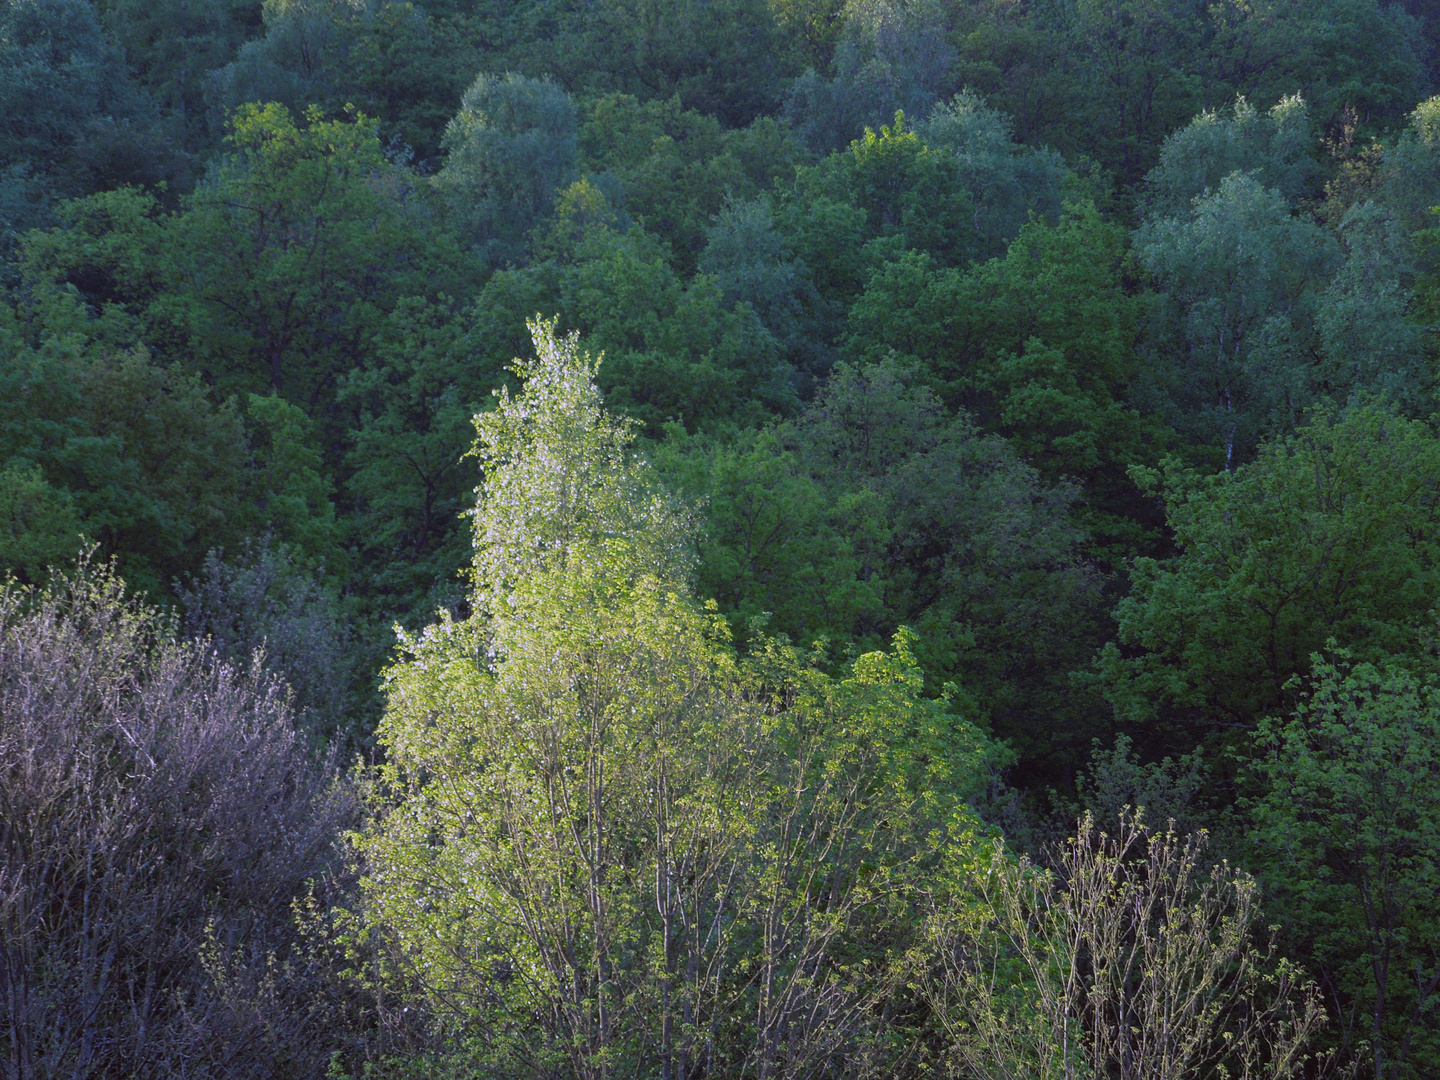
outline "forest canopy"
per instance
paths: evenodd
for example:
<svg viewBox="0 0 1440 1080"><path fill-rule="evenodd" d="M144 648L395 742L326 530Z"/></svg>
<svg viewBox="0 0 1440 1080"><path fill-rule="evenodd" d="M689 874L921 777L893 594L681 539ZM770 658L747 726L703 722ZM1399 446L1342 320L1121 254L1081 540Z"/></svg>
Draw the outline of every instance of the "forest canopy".
<svg viewBox="0 0 1440 1080"><path fill-rule="evenodd" d="M1422 0L152 0L0 0L0 1076L750 1077L1431 1076L1440 1070L1440 807L1434 754L1440 705L1440 17Z"/></svg>

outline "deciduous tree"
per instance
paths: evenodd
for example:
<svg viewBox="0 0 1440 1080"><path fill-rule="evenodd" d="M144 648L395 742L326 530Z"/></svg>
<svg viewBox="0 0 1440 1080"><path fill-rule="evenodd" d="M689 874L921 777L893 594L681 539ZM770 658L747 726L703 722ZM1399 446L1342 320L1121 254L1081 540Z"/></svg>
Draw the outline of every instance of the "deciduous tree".
<svg viewBox="0 0 1440 1080"><path fill-rule="evenodd" d="M1205 835L1151 830L1127 812L1110 835L1085 815L1075 836L1056 852L1054 873L1010 856L1000 842L966 871L979 900L974 908L940 913L932 920L929 962L922 984L950 1041L946 1061L955 1075L1011 1080L1066 1080L1093 1075L1174 1080L1210 1073L1280 1080L1304 1075L1311 1063L1306 1046L1326 1023L1323 1007L1297 967L1251 941L1261 915L1259 885L1246 872L1207 859Z"/></svg>
<svg viewBox="0 0 1440 1080"><path fill-rule="evenodd" d="M1440 596L1440 444L1428 426L1374 404L1354 406L1342 414L1319 412L1293 436L1265 445L1255 461L1231 471L1205 477L1172 463L1165 471L1141 476L1164 496L1179 555L1171 561L1136 560L1131 594L1118 605L1119 647L1109 647L1102 661L1117 714L1125 720L1167 726L1187 744L1212 727L1248 727L1285 707L1291 677L1309 672L1312 657L1332 635L1365 661L1418 653L1426 618Z"/></svg>
<svg viewBox="0 0 1440 1080"><path fill-rule="evenodd" d="M392 961L457 1032L475 1036L473 1063L594 1076L693 1075L694 1071L776 1077L833 1069L874 1050L869 1017L886 992L888 963L905 930L906 899L995 752L974 727L920 694L922 679L902 634L893 653L862 656L845 679L832 679L777 642L746 663L726 649L723 625L689 598L691 522L629 449L631 425L602 410L592 360L548 324L536 323L536 360L516 366L526 386L479 418L477 452L485 472L475 519L473 617L444 620L412 640L389 676L389 709L381 726L391 797L376 828L364 841L373 916L397 938Z"/></svg>
<svg viewBox="0 0 1440 1080"><path fill-rule="evenodd" d="M1310 957L1339 1024L1339 1040L1346 1051L1369 1058L1369 1074L1376 1078L1425 1076L1440 1059L1435 1020L1440 999L1440 748L1440 688L1398 663L1349 665L1344 653L1313 657L1310 678L1291 718L1266 720L1256 733L1256 771L1267 789L1254 804L1258 827L1252 838L1268 872L1266 885L1289 942Z"/></svg>

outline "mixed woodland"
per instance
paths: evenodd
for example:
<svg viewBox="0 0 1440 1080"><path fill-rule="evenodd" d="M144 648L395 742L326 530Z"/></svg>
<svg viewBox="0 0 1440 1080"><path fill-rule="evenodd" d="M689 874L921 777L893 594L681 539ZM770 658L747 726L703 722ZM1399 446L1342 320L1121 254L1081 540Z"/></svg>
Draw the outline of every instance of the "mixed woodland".
<svg viewBox="0 0 1440 1080"><path fill-rule="evenodd" d="M187 1077L1037 1080L1440 1076L1440 11L1416 0L0 0L0 1078Z"/></svg>

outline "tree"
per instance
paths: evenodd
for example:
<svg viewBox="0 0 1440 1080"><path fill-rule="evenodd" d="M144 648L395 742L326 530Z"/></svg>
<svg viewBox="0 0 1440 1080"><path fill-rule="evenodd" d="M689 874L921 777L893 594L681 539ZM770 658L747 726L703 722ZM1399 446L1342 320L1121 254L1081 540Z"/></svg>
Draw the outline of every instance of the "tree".
<svg viewBox="0 0 1440 1080"><path fill-rule="evenodd" d="M565 192L556 218L537 242L553 258L524 269L498 272L488 281L476 305L476 339L492 360L526 310L549 308L580 333L586 348L605 351L610 359L600 377L612 406L645 423L646 433L657 437L667 423L677 422L691 430L712 428L743 417L758 422L770 415L791 413L797 406L794 373L771 335L748 303L727 301L710 277L699 274L686 282L671 264L664 244L635 224L620 232L621 219L597 187L584 181Z"/></svg>
<svg viewBox="0 0 1440 1080"><path fill-rule="evenodd" d="M1318 396L1310 365L1317 299L1338 268L1341 255L1333 238L1318 226L1293 216L1283 197L1247 173L1235 172L1224 178L1215 192L1196 199L1189 214L1147 222L1134 236L1134 252L1172 302L1175 414L1172 421L1199 443L1221 452L1228 467L1244 459L1264 434L1289 427Z"/></svg>
<svg viewBox="0 0 1440 1080"><path fill-rule="evenodd" d="M877 127L900 111L912 116L924 116L937 101L955 89L951 74L956 54L946 39L947 14L943 5L927 0L912 3L873 0L845 3L840 18L844 20L831 65L835 76L828 80L810 69L793 83L785 104L786 116L809 147L820 152L841 150L867 128Z"/></svg>
<svg viewBox="0 0 1440 1080"><path fill-rule="evenodd" d="M0 571L30 585L42 581L50 568L64 565L78 553L83 543L80 519L70 494L49 484L40 469L35 465L11 464L0 475Z"/></svg>
<svg viewBox="0 0 1440 1080"><path fill-rule="evenodd" d="M1400 120L1425 88L1425 46L1419 22L1406 13L1402 5L1368 0L1321 0L1312 4L1281 0L1246 3L1228 0L1208 10L1214 31L1212 50L1213 77L1256 100L1272 101L1297 92L1313 107L1317 120L1342 141L1344 125L1376 130Z"/></svg>
<svg viewBox="0 0 1440 1080"><path fill-rule="evenodd" d="M204 145L210 132L206 112L206 97L213 95L212 74L232 60L244 41L259 28L269 6L255 0L108 0L100 6L102 21L110 37L122 50L135 80L150 92L164 111L177 121L186 144L192 150Z"/></svg>
<svg viewBox="0 0 1440 1080"><path fill-rule="evenodd" d="M1079 720L1086 704L1069 689L1066 673L1085 663L1097 625L1099 576L1081 555L1083 534L1070 515L1073 490L1044 484L1003 439L982 433L967 415L952 413L900 364L886 360L869 366L840 365L806 412L751 439L725 447L696 446L701 475L691 480L711 504L711 527L701 547L700 581L743 636L748 622L769 612L768 632L781 631L802 644L822 640L859 650L878 648L903 625L919 633L914 649L937 693L949 679L956 681L1001 734L1032 760L1080 744L1078 726L1057 724L1059 715Z"/></svg>
<svg viewBox="0 0 1440 1080"><path fill-rule="evenodd" d="M262 7L264 34L240 45L232 60L205 80L213 127L219 136L222 121L247 102L276 101L298 115L315 105L328 114L340 114L350 105L376 118L387 152L399 160L411 155L422 169L432 169L438 162L442 138L457 98L474 69L474 44L454 21L437 18L430 8L391 0L370 4L347 3L342 0L266 0ZM189 40L171 31L170 48Z"/></svg>
<svg viewBox="0 0 1440 1080"><path fill-rule="evenodd" d="M568 94L550 79L533 79L511 72L502 77L481 72L463 96L460 111L446 129L445 144L449 151L445 165L433 182L449 204L462 234L484 258L496 265L519 260L524 253L526 236L551 210L557 193L573 180L576 169L576 110Z"/></svg>
<svg viewBox="0 0 1440 1080"><path fill-rule="evenodd" d="M974 908L937 912L932 919L922 986L950 1043L944 1057L953 1074L1007 1080L1064 1080L1093 1075L1176 1079L1212 1073L1282 1080L1306 1074L1308 1043L1326 1022L1319 998L1294 966L1250 941L1260 914L1258 883L1224 862L1206 866L1205 835L1151 830L1127 812L1113 836L1101 831L1086 814L1075 836L1056 852L1054 873L1009 856L1002 842L964 871L979 901Z"/></svg>
<svg viewBox="0 0 1440 1080"><path fill-rule="evenodd" d="M390 795L376 828L363 840L372 915L397 942L389 962L470 1045L473 1066L563 1069L578 1076L797 1075L861 1055L870 1040L867 1016L885 989L886 953L906 897L995 751L972 726L919 694L922 680L902 635L893 653L864 656L844 680L832 680L777 643L747 664L724 647L723 626L689 597L691 520L629 450L631 424L605 414L594 385L595 363L547 323L533 323L537 359L516 366L525 388L476 419L484 478L475 515L474 614L464 622L446 618L406 644L388 679L389 706L380 730Z"/></svg>
<svg viewBox="0 0 1440 1080"><path fill-rule="evenodd" d="M1057 5L1018 6L1002 0L982 0L957 11L951 38L958 52L954 81L983 95L990 104L1015 119L1017 139L1029 146L1051 146L1069 155L1087 154L1093 157L1096 151L1089 125L1075 123L1075 119L1087 106L1082 72L1083 54L1074 48L1064 31L1064 8Z"/></svg>
<svg viewBox="0 0 1440 1080"><path fill-rule="evenodd" d="M1203 476L1170 462L1164 471L1139 476L1163 497L1179 554L1171 561L1135 560L1131 592L1117 607L1118 641L1101 657L1111 701L1122 720L1162 728L1189 744L1205 731L1247 727L1287 706L1292 676L1308 673L1311 659L1332 635L1364 662L1418 653L1427 614L1440 598L1440 444L1429 427L1376 404L1359 404L1339 414L1320 410L1292 436L1265 445L1255 461L1218 475Z"/></svg>
<svg viewBox="0 0 1440 1080"><path fill-rule="evenodd" d="M376 346L362 367L346 374L338 396L341 407L353 416L346 488L351 500L348 525L361 554L358 569L366 595L382 607L387 627L397 619L410 626L415 618L428 618L437 606L453 603L462 596L459 574L470 556L462 509L473 495L473 482L461 459L473 441L472 418L504 375L478 354L475 312L442 299L437 303L411 298L399 304L377 334Z"/></svg>
<svg viewBox="0 0 1440 1080"><path fill-rule="evenodd" d="M1229 116L1215 111L1202 112L1186 126L1168 136L1160 148L1159 163L1145 177L1143 205L1147 218L1183 216L1195 199L1218 190L1222 181L1236 171L1248 173L1264 188L1278 190L1291 205L1314 192L1320 168L1313 159L1314 141L1308 109L1302 97L1294 96L1283 98L1263 116L1242 96L1237 98Z"/></svg>
<svg viewBox="0 0 1440 1080"><path fill-rule="evenodd" d="M1291 718L1263 721L1255 734L1255 771L1265 788L1252 806L1257 820L1254 842L1267 870L1267 888L1288 940L1310 957L1339 1022L1339 1042L1348 1054L1368 1056L1369 1074L1376 1078L1428 1076L1440 1059L1435 1019L1440 1003L1440 789L1440 686L1406 668L1405 661L1350 664L1343 650L1331 658L1312 656L1309 680Z"/></svg>
<svg viewBox="0 0 1440 1080"><path fill-rule="evenodd" d="M1124 279L1124 230L1104 221L1093 204L1071 204L1057 225L1035 220L1024 225L1003 256L964 270L938 268L922 256L906 255L877 269L850 308L845 352L856 361L875 362L892 351L915 364L915 371L948 405L965 409L985 428L1003 435L1030 466L1049 482L1081 484L1080 517L1106 561L1154 546L1157 525L1125 471L1131 464L1154 462L1173 436L1149 406L1152 393L1138 347L1144 305Z"/></svg>
<svg viewBox="0 0 1440 1080"><path fill-rule="evenodd" d="M1437 177L1437 160L1440 156L1440 96L1419 104L1410 115L1409 124L1392 146L1385 147L1381 161L1357 193L1357 202L1370 197L1392 214L1406 234L1413 235L1434 225L1430 209L1440 203L1440 181Z"/></svg>
<svg viewBox="0 0 1440 1080"><path fill-rule="evenodd" d="M772 184L792 180L794 166L807 155L791 134L773 120L761 120L743 130L725 130L714 117L682 108L678 96L667 101L642 101L627 94L610 94L594 99L586 110L580 133L582 168L593 175L616 209L630 216L649 232L670 245L672 262L680 273L691 274L711 223L729 200L753 198Z"/></svg>
<svg viewBox="0 0 1440 1080"><path fill-rule="evenodd" d="M715 217L697 268L712 278L727 303L748 303L797 371L813 377L828 370L830 357L820 335L818 298L808 266L793 254L777 227L771 202L764 197L751 201L730 200Z"/></svg>
<svg viewBox="0 0 1440 1080"><path fill-rule="evenodd" d="M203 640L220 660L238 667L259 660L292 690L295 724L312 743L343 754L362 735L356 722L370 701L358 682L357 646L344 619L335 588L322 571L314 574L295 550L265 534L258 542L248 541L228 560L220 549L209 551L197 575L178 584L178 627L186 638Z"/></svg>
<svg viewBox="0 0 1440 1080"><path fill-rule="evenodd" d="M1414 264L1402 224L1389 213L1368 201L1349 209L1336 227L1346 258L1323 295L1317 317L1322 357L1312 378L1317 390L1338 399L1362 388L1381 394L1411 416L1424 415L1433 378L1426 360L1422 342L1423 327L1412 287L1415 281Z"/></svg>
<svg viewBox="0 0 1440 1080"><path fill-rule="evenodd" d="M923 251L945 265L962 265L979 250L981 239L976 233L976 215L969 191L961 181L959 161L950 154L928 146L916 131L906 126L904 113L895 113L892 124L879 127L878 131L868 128L844 150L833 153L816 165L798 169L792 198L797 204L826 199L849 204L864 213L863 225L849 243L868 246L867 259L872 265L908 249Z"/></svg>
<svg viewBox="0 0 1440 1080"><path fill-rule="evenodd" d="M264 0L261 10L265 33L240 45L234 58L209 77L208 95L218 126L246 103L273 102L297 114L329 96L340 56L351 26L368 14L364 5L349 4L341 0Z"/></svg>
<svg viewBox="0 0 1440 1080"><path fill-rule="evenodd" d="M46 560L78 551L77 533L84 532L107 557L118 556L138 588L152 589L197 566L207 548L234 539L247 522L247 441L243 421L233 402L216 403L198 379L177 369L156 364L143 349L118 353L70 336L44 336L36 348L14 333L0 344L0 459L7 463L13 483L27 476L13 497L52 506L55 517L31 517L14 504L12 527L22 526L29 538L14 537L20 550L38 544L41 549L10 566L33 577ZM67 517L74 532L62 552L51 530L63 530Z"/></svg>
<svg viewBox="0 0 1440 1080"><path fill-rule="evenodd" d="M43 173L63 173L76 142L82 138L86 123L103 113L103 105L125 96L127 89L118 56L106 44L93 6L76 0L7 0L0 12L0 49L5 61L0 87L0 102L6 107L0 137L6 162L26 161Z"/></svg>
<svg viewBox="0 0 1440 1080"><path fill-rule="evenodd" d="M812 68L821 72L828 68L844 25L843 14L844 0L771 0L770 8L784 43L795 56L799 68Z"/></svg>
<svg viewBox="0 0 1440 1080"><path fill-rule="evenodd" d="M1100 160L1115 169L1122 179L1133 182L1146 171L1163 136L1195 111L1200 82L1186 64L1202 37L1202 9L1199 4L1171 3L1166 0L1077 0L1059 9L1062 32L1085 59L1076 73L1085 88L1089 127L1085 138Z"/></svg>
<svg viewBox="0 0 1440 1080"><path fill-rule="evenodd" d="M1071 174L1058 153L1014 143L1011 118L988 105L979 95L968 89L937 105L917 130L928 147L952 153L959 165L960 182L968 189L975 209L974 225L981 238L981 254L1000 255L1033 215L1054 225L1062 214L1062 190Z"/></svg>
<svg viewBox="0 0 1440 1080"><path fill-rule="evenodd" d="M773 112L782 81L798 71L779 39L770 0L643 0L637 3L614 0L506 3L489 1L484 17L466 19L469 34L482 27L490 51L508 67L532 76L550 75L578 95L595 98L617 93L703 112L731 129L740 129ZM477 4L456 5L473 12Z"/></svg>
<svg viewBox="0 0 1440 1080"><path fill-rule="evenodd" d="M276 393L307 413L322 447L344 446L333 401L340 376L358 366L383 320L403 296L454 292L467 264L415 199L416 176L386 160L372 121L359 114L328 121L313 109L300 121L281 105L245 105L233 116L227 154L215 163L211 178L173 214L165 214L153 197L128 188L68 203L64 228L28 237L23 265L25 285L39 299L62 297L75 285L93 317L75 327L92 336L110 334L128 347L142 344L204 378L224 394Z"/></svg>
<svg viewBox="0 0 1440 1080"><path fill-rule="evenodd" d="M181 179L184 171L154 113L153 104L127 80L121 55L104 37L94 6L82 0L8 0L0 6L0 162L0 260L13 259L16 241L26 230L51 224L56 202L119 184L153 184L166 179Z"/></svg>
<svg viewBox="0 0 1440 1080"><path fill-rule="evenodd" d="M222 380L241 378L246 389L276 391L315 416L332 397L338 376L355 365L357 351L373 331L374 316L392 307L400 295L422 293L445 284L445 256L407 214L403 177L390 167L382 154L373 122L359 114L330 122L312 109L300 124L284 107L249 105L236 112L228 141L235 154L221 166L214 183L198 192L186 213L173 221L173 257L182 276L175 300L162 299L204 352L196 359Z"/></svg>

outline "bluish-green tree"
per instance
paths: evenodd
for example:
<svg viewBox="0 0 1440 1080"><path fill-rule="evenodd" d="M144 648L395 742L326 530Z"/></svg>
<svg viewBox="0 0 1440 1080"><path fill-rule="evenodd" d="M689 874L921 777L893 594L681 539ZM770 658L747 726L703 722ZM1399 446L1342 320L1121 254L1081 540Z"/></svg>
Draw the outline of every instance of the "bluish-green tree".
<svg viewBox="0 0 1440 1080"><path fill-rule="evenodd" d="M502 76L480 73L462 98L461 108L446 130L445 142L450 154L433 183L449 206L459 233L483 258L496 265L519 260L524 254L526 236L552 208L557 193L576 177L576 111L568 94L550 79L532 79L512 72Z"/></svg>

